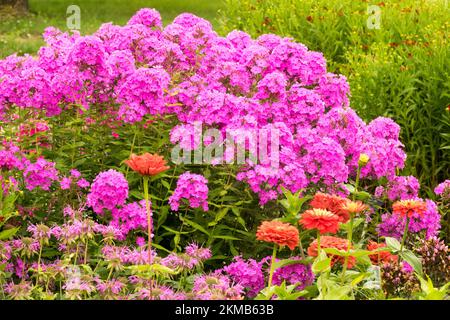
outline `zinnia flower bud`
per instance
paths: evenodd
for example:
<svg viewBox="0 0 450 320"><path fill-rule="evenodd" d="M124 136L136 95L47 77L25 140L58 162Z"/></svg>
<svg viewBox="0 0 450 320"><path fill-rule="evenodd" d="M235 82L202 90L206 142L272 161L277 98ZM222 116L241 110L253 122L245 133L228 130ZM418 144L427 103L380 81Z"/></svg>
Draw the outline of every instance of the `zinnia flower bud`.
<svg viewBox="0 0 450 320"><path fill-rule="evenodd" d="M142 175L147 176L154 176L169 169L170 167L166 165L166 160L162 156L155 154L145 153L139 156L132 154L130 159L125 161L125 162L133 171L137 172Z"/></svg>
<svg viewBox="0 0 450 320"><path fill-rule="evenodd" d="M369 156L367 154L361 153L358 161L358 165L361 167L365 166L369 161Z"/></svg>

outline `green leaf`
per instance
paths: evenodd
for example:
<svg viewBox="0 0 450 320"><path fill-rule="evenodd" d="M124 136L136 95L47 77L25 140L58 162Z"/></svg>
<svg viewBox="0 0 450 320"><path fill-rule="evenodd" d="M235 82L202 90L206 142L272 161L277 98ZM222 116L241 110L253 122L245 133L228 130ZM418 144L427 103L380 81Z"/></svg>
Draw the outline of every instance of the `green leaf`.
<svg viewBox="0 0 450 320"><path fill-rule="evenodd" d="M316 258L316 259L313 263L312 267L312 271L316 274L326 271L330 270L331 268L331 258L326 257L326 254L325 257L322 254L321 257ZM322 250L321 255L322 253L324 254Z"/></svg>
<svg viewBox="0 0 450 320"><path fill-rule="evenodd" d="M351 287L349 286L341 286L343 287L339 287L331 289L324 297L325 300L346 300L349 298L348 294L351 290Z"/></svg>
<svg viewBox="0 0 450 320"><path fill-rule="evenodd" d="M210 233L203 227L195 222L192 221L186 218L180 216L180 219L184 222L188 224L193 227L193 228L202 232L209 236L210 236Z"/></svg>
<svg viewBox="0 0 450 320"><path fill-rule="evenodd" d="M220 239L229 240L241 240L241 239L234 237L226 235L212 235L212 238Z"/></svg>
<svg viewBox="0 0 450 320"><path fill-rule="evenodd" d="M387 237L385 238L387 246L395 251L399 251L401 247L401 246L400 242L396 239L391 237Z"/></svg>
<svg viewBox="0 0 450 320"><path fill-rule="evenodd" d="M214 221L211 222L207 225L211 227L212 226L217 225L217 223L221 221L226 215L228 213L229 209L228 207L221 209L217 215L215 217Z"/></svg>
<svg viewBox="0 0 450 320"><path fill-rule="evenodd" d="M353 229L357 228L365 219L361 218L355 218L353 222ZM348 223L343 223L340 225L340 229L344 230L344 231L348 232L350 224L350 222L346 222Z"/></svg>
<svg viewBox="0 0 450 320"><path fill-rule="evenodd" d="M189 231L181 231L183 232L178 231L166 226L160 226L164 229L170 232L170 233L177 234L188 234L192 232Z"/></svg>
<svg viewBox="0 0 450 320"><path fill-rule="evenodd" d="M171 268L158 264L154 263L155 264L147 265L137 265L129 266L128 268L135 272L141 273L141 272L154 274L167 275L174 275L179 273L179 271L171 269Z"/></svg>
<svg viewBox="0 0 450 320"><path fill-rule="evenodd" d="M168 253L171 253L171 251L158 244L154 243L152 243L152 247L154 247L158 249L162 250Z"/></svg>
<svg viewBox="0 0 450 320"><path fill-rule="evenodd" d="M16 234L19 229L18 227L14 228L13 228L1 231L0 234L0 240L6 240L10 238Z"/></svg>
<svg viewBox="0 0 450 320"><path fill-rule="evenodd" d="M400 252L400 256L413 267L414 271L418 273L421 277L423 274L422 265L420 259L416 256L415 256L413 252L409 250L405 250L402 252Z"/></svg>
<svg viewBox="0 0 450 320"><path fill-rule="evenodd" d="M235 214L236 218L240 225L244 226L243 227L246 231L248 230L246 226L245 220L241 217L240 213L239 208L235 207L233 207L231 208L233 213Z"/></svg>

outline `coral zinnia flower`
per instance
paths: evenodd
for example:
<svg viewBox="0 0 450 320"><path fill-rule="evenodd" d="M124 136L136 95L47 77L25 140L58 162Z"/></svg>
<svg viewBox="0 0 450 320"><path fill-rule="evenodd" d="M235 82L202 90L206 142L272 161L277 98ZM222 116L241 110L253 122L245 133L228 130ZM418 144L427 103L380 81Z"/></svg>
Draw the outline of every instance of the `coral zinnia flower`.
<svg viewBox="0 0 450 320"><path fill-rule="evenodd" d="M322 236L320 239L320 243L321 249L328 248L335 248L343 251L347 251L348 247L348 240L337 237L331 236ZM318 255L317 244L317 238L309 246L307 251L309 256L315 257ZM345 262L345 256L339 256L330 254L326 254L331 258L331 267L338 261L342 266ZM347 268L352 268L356 263L356 257L349 256L347 264Z"/></svg>
<svg viewBox="0 0 450 320"><path fill-rule="evenodd" d="M145 153L139 156L132 154L130 159L124 162L133 170L138 173L142 175L149 176L153 176L165 171L169 169L170 167L166 165L166 161L162 156L155 154Z"/></svg>
<svg viewBox="0 0 450 320"><path fill-rule="evenodd" d="M360 213L364 211L368 208L367 205L366 205L360 201L355 201L347 200L341 207L342 209L350 214L355 214Z"/></svg>
<svg viewBox="0 0 450 320"><path fill-rule="evenodd" d="M340 217L327 210L321 209L311 209L304 212L301 216L299 223L302 224L305 229L316 229L322 234L329 232L334 233L338 232Z"/></svg>
<svg viewBox="0 0 450 320"><path fill-rule="evenodd" d="M292 251L298 245L299 239L299 234L298 229L290 224L274 220L275 221L264 221L258 228L256 235L257 239L263 241L275 243L281 246L288 246Z"/></svg>
<svg viewBox="0 0 450 320"><path fill-rule="evenodd" d="M421 216L425 213L426 209L426 203L422 200L402 200L395 202L392 206L393 210L393 214L398 215L403 217L407 217L411 218L415 212Z"/></svg>
<svg viewBox="0 0 450 320"><path fill-rule="evenodd" d="M395 262L398 260L398 256L392 254L387 250L385 251L380 251L370 255L369 256L373 264L377 265L381 262L385 263L386 262ZM373 241L369 241L368 245L367 246L367 250L372 251L373 251L379 248L386 247L386 244L382 243L377 243Z"/></svg>
<svg viewBox="0 0 450 320"><path fill-rule="evenodd" d="M314 195L314 196L310 204L313 208L320 209L325 209L339 216L341 222L345 223L349 220L349 216L348 212L342 209L342 205L346 203L347 199L341 197L336 195L331 195L319 192Z"/></svg>

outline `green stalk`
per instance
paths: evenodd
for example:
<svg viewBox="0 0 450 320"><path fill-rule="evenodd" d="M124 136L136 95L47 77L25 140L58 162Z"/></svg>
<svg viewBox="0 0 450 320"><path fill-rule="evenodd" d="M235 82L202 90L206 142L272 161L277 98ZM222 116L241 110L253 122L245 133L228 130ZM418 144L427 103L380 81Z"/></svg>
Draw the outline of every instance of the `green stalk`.
<svg viewBox="0 0 450 320"><path fill-rule="evenodd" d="M349 257L348 255L352 241L353 235L353 226L354 218L353 214L350 214L350 218L349 222L347 238L348 242L347 249L347 255L345 256L343 269L342 276L342 283L344 283L345 279L345 274L346 274ZM356 199L356 194L358 191L361 169L361 165L358 165L357 174L355 182L355 188L354 192L352 196L352 200L355 201Z"/></svg>
<svg viewBox="0 0 450 320"><path fill-rule="evenodd" d="M300 252L303 260L304 258L305 260L304 248L303 250L302 242L302 238L300 235L299 244Z"/></svg>
<svg viewBox="0 0 450 320"><path fill-rule="evenodd" d="M409 230L409 225L410 219L411 218L407 217L405 226L403 235L400 249L400 253L404 252L403 251L404 246L407 236L407 234Z"/></svg>
<svg viewBox="0 0 450 320"><path fill-rule="evenodd" d="M145 200L147 216L148 230L148 252L149 264L151 260L151 254L152 240L151 236L152 232L152 219L150 209L149 197L148 186L149 179L146 175L143 178L143 183Z"/></svg>
<svg viewBox="0 0 450 320"><path fill-rule="evenodd" d="M151 238L152 232L152 219L150 209L149 195L148 188L149 179L148 176L144 176L143 179L144 194L145 198L147 216L148 230L148 259L150 267L152 263L151 259L152 237ZM151 277L150 275L150 296L152 295L153 279L152 275Z"/></svg>
<svg viewBox="0 0 450 320"><path fill-rule="evenodd" d="M87 239L85 245L84 260L84 264L88 263L87 262L87 258L88 246L89 241Z"/></svg>
<svg viewBox="0 0 450 320"><path fill-rule="evenodd" d="M38 260L38 272L36 280L36 285L38 284L40 272L41 272L41 266L40 268L41 260L42 250L43 244L41 239L40 242L40 246Z"/></svg>
<svg viewBox="0 0 450 320"><path fill-rule="evenodd" d="M321 232L317 231L317 256L320 257L321 250L320 233Z"/></svg>
<svg viewBox="0 0 450 320"><path fill-rule="evenodd" d="M130 157L131 155L132 154L133 154L136 138L137 134L137 130L134 129L134 134L130 150ZM126 172L126 176L125 174L126 178L127 178L129 170L129 168L127 165Z"/></svg>
<svg viewBox="0 0 450 320"><path fill-rule="evenodd" d="M112 266L110 269L110 272L109 273L106 281L108 281L110 278L112 274L113 270Z"/></svg>
<svg viewBox="0 0 450 320"><path fill-rule="evenodd" d="M270 288L272 285L273 275L275 268L276 257L277 251L277 246L275 243L273 250L271 264L270 270L269 277L268 287Z"/></svg>
<svg viewBox="0 0 450 320"><path fill-rule="evenodd" d="M4 276L0 275L0 286L2 294L2 300L6 300L6 296L4 290L3 277Z"/></svg>

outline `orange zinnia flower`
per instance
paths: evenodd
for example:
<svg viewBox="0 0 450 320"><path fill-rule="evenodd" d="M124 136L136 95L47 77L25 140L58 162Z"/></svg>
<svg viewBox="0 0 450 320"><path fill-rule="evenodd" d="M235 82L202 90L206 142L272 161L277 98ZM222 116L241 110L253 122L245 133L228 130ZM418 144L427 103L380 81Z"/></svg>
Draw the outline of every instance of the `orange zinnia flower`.
<svg viewBox="0 0 450 320"><path fill-rule="evenodd" d="M347 251L349 242L348 240L332 236L321 236L320 239L320 243L321 249L328 248L334 248L340 250ZM314 257L318 256L317 243L317 238L309 246L307 251L309 256ZM342 266L345 262L345 256L339 256L330 254L326 254L331 258L331 267L338 261ZM352 268L356 263L356 258L351 256L348 258L347 267Z"/></svg>
<svg viewBox="0 0 450 320"><path fill-rule="evenodd" d="M393 214L398 215L403 217L407 217L411 218L415 212L421 216L425 213L426 209L426 203L422 200L402 200L395 202L392 206L393 210Z"/></svg>
<svg viewBox="0 0 450 320"><path fill-rule="evenodd" d="M313 208L320 209L325 209L339 216L341 222L345 223L349 220L349 216L348 212L342 209L342 205L346 203L347 199L341 197L336 195L331 195L319 192L314 195L314 196L310 204Z"/></svg>
<svg viewBox="0 0 450 320"><path fill-rule="evenodd" d="M146 176L153 176L165 171L169 169L170 167L166 165L166 161L162 156L155 154L145 153L139 156L132 154L130 159L125 161L125 162L131 169L140 174Z"/></svg>
<svg viewBox="0 0 450 320"><path fill-rule="evenodd" d="M302 224L305 229L316 229L322 234L329 232L332 233L336 233L339 229L339 225L340 217L327 210L321 209L311 209L304 212L301 216L299 223Z"/></svg>
<svg viewBox="0 0 450 320"><path fill-rule="evenodd" d="M348 200L341 206L342 210L343 210L350 214L355 214L363 212L364 211L369 207L360 201L354 201Z"/></svg>
<svg viewBox="0 0 450 320"><path fill-rule="evenodd" d="M381 262L395 262L398 260L398 256L394 255L389 252L389 250L385 250L387 251L380 251L373 254L369 255L369 257L373 264L377 265ZM386 244L382 243L377 243L373 241L369 241L368 245L367 246L367 250L372 251L373 251L379 248L386 247Z"/></svg>
<svg viewBox="0 0 450 320"><path fill-rule="evenodd" d="M275 243L281 246L288 246L292 251L298 245L299 239L299 234L298 229L290 224L274 220L275 221L265 221L259 226L255 237L259 240L267 242Z"/></svg>

